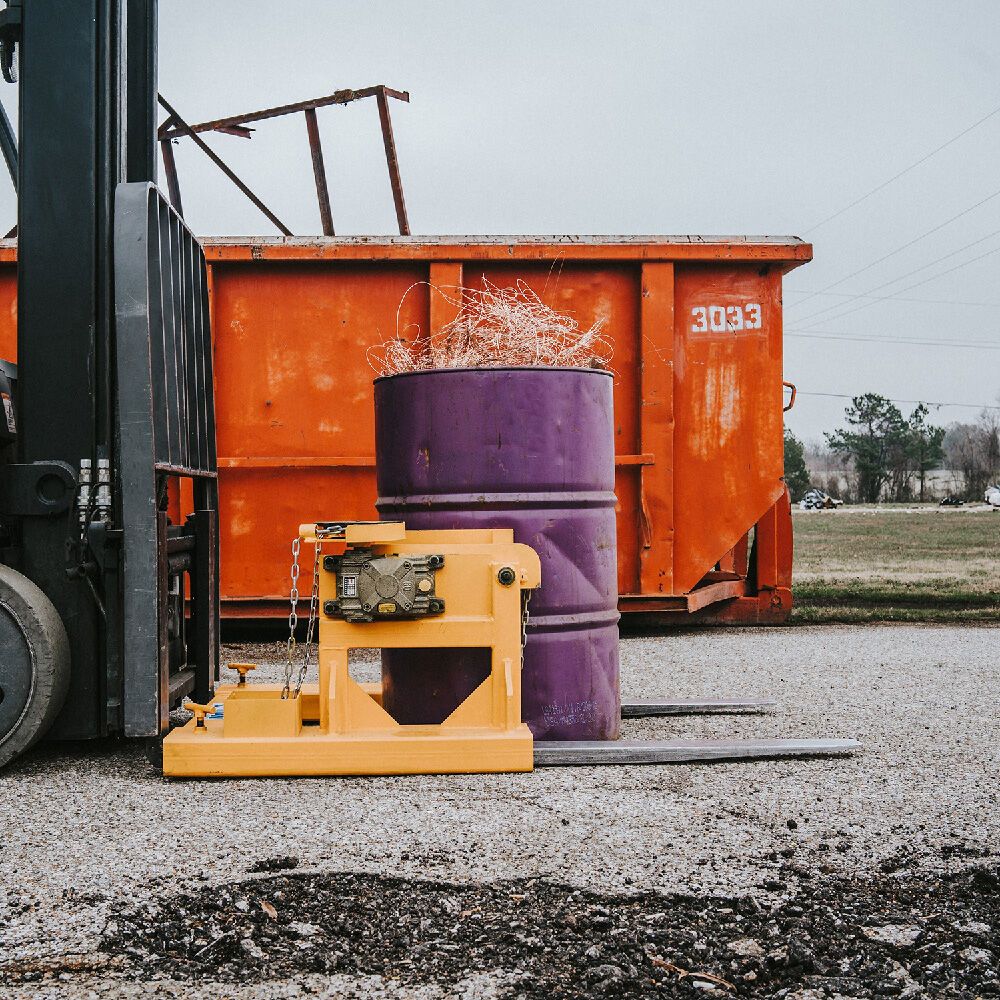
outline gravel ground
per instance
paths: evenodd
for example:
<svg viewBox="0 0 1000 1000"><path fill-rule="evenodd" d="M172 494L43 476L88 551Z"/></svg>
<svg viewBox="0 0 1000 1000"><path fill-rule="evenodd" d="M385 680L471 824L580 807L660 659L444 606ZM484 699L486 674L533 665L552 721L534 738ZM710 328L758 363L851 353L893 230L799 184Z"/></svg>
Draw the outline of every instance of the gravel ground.
<svg viewBox="0 0 1000 1000"><path fill-rule="evenodd" d="M733 995L805 997L1000 995L996 982L998 906L998 628L900 625L691 632L622 639L622 690L628 697L773 695L779 707L768 715L660 719L626 723L624 736L835 736L860 738L866 749L852 758L601 769L551 769L527 775L167 782L135 742L43 746L0 776L0 997L41 996L405 996L409 997ZM228 647L229 659L276 658L273 647ZM462 930L468 920L483 920L482 934Z"/></svg>

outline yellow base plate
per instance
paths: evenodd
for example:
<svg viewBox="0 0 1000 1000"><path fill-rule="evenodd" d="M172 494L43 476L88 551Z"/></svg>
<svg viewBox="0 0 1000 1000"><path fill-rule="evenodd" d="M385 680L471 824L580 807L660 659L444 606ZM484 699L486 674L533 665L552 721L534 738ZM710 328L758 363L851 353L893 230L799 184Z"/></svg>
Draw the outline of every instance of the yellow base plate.
<svg viewBox="0 0 1000 1000"><path fill-rule="evenodd" d="M280 700L280 687L274 685L220 686L211 702L221 707L224 718L206 718L202 728L193 720L170 733L163 741L163 774L172 777L325 776L500 772L521 772L533 770L533 739L526 724L507 730L486 731L481 727L401 726L369 732L332 733L319 730L318 685L304 685L299 699ZM364 695L377 705L381 695L378 685L363 685ZM226 713L229 717L228 731L224 735ZM258 722L260 730L256 731L248 722ZM254 720L258 707L263 714ZM281 721L275 725L276 710Z"/></svg>
<svg viewBox="0 0 1000 1000"><path fill-rule="evenodd" d="M533 767L533 741L526 725L522 731L485 734L479 729L465 733L460 730L430 735L408 734L407 729L420 730L424 727L401 727L400 735L370 734L311 734L307 725L297 737L225 737L212 733L218 723L207 719L205 730L196 730L193 721L165 738L163 746L163 773L170 777L210 777L374 775L532 771Z"/></svg>

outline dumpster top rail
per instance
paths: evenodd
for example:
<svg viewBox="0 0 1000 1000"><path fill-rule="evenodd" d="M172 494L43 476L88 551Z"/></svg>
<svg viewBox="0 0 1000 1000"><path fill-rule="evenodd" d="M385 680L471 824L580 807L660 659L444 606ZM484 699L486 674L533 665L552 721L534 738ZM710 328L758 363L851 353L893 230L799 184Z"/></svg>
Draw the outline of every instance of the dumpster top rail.
<svg viewBox="0 0 1000 1000"><path fill-rule="evenodd" d="M253 236L202 237L207 260L374 260L378 259L455 260L457 255L467 260L539 260L565 258L596 261L764 261L782 263L786 271L812 260L813 246L795 236L676 235L671 236L627 235L453 235L445 236L265 237ZM16 261L17 239L1 239L0 261Z"/></svg>
<svg viewBox="0 0 1000 1000"><path fill-rule="evenodd" d="M202 240L208 260L270 260L385 259L454 260L458 250L462 259L507 260L545 259L612 260L771 261L784 264L786 270L812 260L812 245L792 236L663 236L623 235L556 236L544 235L453 235L443 236L265 237L209 237ZM7 241L0 241L0 255L6 249Z"/></svg>

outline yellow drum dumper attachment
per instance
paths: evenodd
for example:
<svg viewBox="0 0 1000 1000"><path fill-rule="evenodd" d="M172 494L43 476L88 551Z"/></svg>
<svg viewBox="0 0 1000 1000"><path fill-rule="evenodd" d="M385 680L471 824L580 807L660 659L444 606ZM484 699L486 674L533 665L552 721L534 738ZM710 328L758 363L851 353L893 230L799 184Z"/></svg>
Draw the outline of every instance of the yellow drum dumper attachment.
<svg viewBox="0 0 1000 1000"><path fill-rule="evenodd" d="M218 688L210 705L189 705L196 717L164 738L163 774L178 777L337 775L530 771L533 767L533 739L521 716L522 592L540 586L540 560L531 547L514 542L512 529L407 531L401 522L346 523L302 525L299 540L317 544L332 540L337 551L317 561L319 630L319 685L288 686L245 683L249 665L238 664L239 684ZM362 686L348 675L348 655L351 648L490 647L491 671L485 680L439 725L400 725L381 706L381 686Z"/></svg>

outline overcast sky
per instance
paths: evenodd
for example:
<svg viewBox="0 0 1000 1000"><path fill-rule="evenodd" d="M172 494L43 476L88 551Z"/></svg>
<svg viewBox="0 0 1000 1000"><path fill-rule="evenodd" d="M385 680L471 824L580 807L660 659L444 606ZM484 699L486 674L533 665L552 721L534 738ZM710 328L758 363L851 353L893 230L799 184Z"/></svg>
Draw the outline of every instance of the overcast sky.
<svg viewBox="0 0 1000 1000"><path fill-rule="evenodd" d="M808 440L839 424L846 400L804 393L854 394L870 390L903 400L996 405L1000 391L1000 2L802 2L396 2L160 0L160 91L192 122L375 83L411 92L411 104L392 103L393 121L411 228L415 234L792 234L813 241L816 259L785 279L785 377L803 390L788 424ZM394 232L395 222L374 101L318 112L338 234ZM262 123L251 141L215 134L209 140L296 234L320 230L302 116ZM275 230L188 141L176 146L186 218L198 234L275 234ZM847 211L827 219L954 138L952 143ZM976 409L947 406L936 412L939 423L974 417ZM5 185L0 196L0 219L14 220L13 196ZM4 86L3 101L13 111L12 88Z"/></svg>

